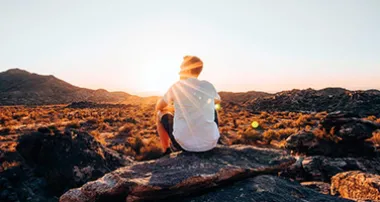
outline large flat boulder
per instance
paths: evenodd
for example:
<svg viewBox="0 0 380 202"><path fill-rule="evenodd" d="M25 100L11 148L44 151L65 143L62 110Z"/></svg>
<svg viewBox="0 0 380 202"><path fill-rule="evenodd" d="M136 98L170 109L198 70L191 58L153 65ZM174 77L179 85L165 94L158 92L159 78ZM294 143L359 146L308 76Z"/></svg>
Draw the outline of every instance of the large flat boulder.
<svg viewBox="0 0 380 202"><path fill-rule="evenodd" d="M362 200L373 200L380 201L380 175L377 175L368 173L364 173L360 171L348 171L350 172L345 172L337 174L332 178L331 189L331 194L338 195L347 198Z"/></svg>
<svg viewBox="0 0 380 202"><path fill-rule="evenodd" d="M296 161L296 160L281 150L259 148L251 146L234 145L230 147L223 146L219 146L211 151L200 153L191 153L185 152L175 153L169 156L156 160L144 162L137 162L107 174L98 180L90 182L77 189L72 189L60 197L60 202L121 201L133 201L150 200L167 199L174 196L185 196L237 180L252 176L269 173L275 173L287 167Z"/></svg>
<svg viewBox="0 0 380 202"><path fill-rule="evenodd" d="M180 200L176 199L172 199L171 201L194 202L230 202L232 201L243 202L306 202L304 201L313 202L325 202L329 201L344 202L352 201L334 196L322 194L312 189L301 186L298 182L292 181L269 175L261 175L256 177L241 181L229 186L219 188L209 193L206 193L199 196L185 198Z"/></svg>

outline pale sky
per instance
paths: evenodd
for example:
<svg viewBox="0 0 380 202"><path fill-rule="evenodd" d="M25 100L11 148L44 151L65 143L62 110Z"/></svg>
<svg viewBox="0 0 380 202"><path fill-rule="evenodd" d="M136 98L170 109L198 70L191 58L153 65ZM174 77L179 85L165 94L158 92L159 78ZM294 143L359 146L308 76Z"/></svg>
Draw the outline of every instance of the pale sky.
<svg viewBox="0 0 380 202"><path fill-rule="evenodd" d="M342 87L350 89L380 89L380 0L210 0L127 0L113 1L87 0L50 0L42 1L0 0L0 72L12 68L20 68L32 72L47 75L53 75L74 85L93 89L102 88L112 91L120 90L132 93L151 91L164 92L178 77L179 66L184 55L198 55L204 62L204 71L199 78L211 81L219 91L243 91L254 90L274 92L296 88L301 89L307 88Z"/></svg>

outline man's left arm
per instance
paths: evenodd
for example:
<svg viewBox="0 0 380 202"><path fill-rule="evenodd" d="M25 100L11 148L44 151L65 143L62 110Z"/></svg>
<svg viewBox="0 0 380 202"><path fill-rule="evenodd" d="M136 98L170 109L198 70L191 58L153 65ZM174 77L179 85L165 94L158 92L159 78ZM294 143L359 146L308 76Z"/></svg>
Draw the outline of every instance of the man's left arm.
<svg viewBox="0 0 380 202"><path fill-rule="evenodd" d="M157 103L155 108L156 112L162 111L168 104L169 103L165 103L167 102L162 98L160 98Z"/></svg>

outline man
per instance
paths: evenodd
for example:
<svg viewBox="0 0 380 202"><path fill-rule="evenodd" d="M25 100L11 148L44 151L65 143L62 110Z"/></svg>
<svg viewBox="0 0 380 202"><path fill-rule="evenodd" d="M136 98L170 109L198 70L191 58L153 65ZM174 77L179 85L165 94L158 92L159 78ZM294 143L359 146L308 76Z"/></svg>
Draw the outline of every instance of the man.
<svg viewBox="0 0 380 202"><path fill-rule="evenodd" d="M179 73L180 80L173 84L163 97L158 101L156 107L157 115L157 130L159 134L162 146L166 153L170 152L169 146L174 151L180 150L194 152L203 152L213 149L216 145L220 136L217 124L217 117L215 109L215 103L220 103L220 97L212 84L206 81L197 80L203 68L203 63L197 56L185 56ZM172 113L165 111L166 107L174 102L174 121Z"/></svg>

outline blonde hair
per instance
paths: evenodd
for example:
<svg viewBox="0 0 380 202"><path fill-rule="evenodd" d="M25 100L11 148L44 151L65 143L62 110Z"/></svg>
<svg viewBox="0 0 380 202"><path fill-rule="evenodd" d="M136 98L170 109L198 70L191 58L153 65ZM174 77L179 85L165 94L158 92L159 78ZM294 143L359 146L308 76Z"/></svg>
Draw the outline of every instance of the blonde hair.
<svg viewBox="0 0 380 202"><path fill-rule="evenodd" d="M198 76L202 72L203 68L203 63L201 59L196 56L184 56L183 59L184 60L182 64L181 65L181 70L180 74L188 74Z"/></svg>

